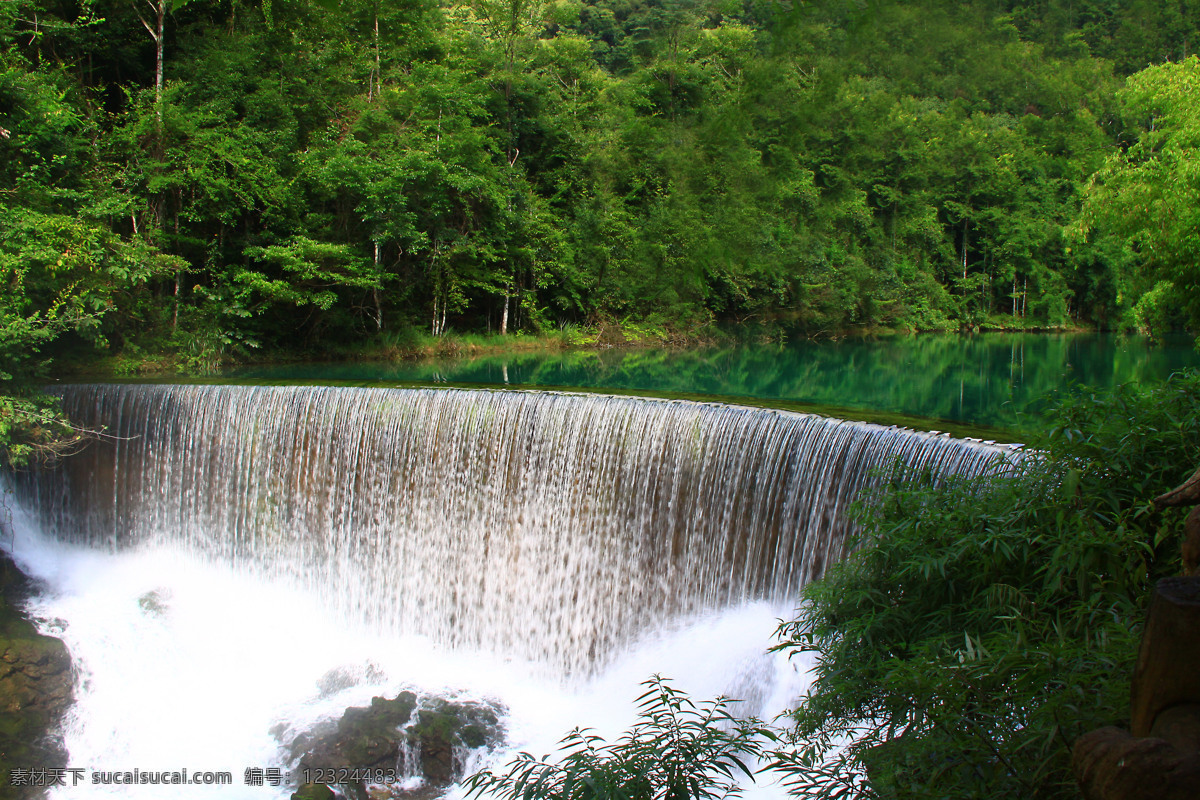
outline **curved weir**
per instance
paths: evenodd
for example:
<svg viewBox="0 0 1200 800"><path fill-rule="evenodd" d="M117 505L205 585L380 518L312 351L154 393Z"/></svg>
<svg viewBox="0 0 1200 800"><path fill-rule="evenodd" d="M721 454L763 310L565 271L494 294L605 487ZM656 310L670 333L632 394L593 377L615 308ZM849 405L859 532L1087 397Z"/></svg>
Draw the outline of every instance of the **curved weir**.
<svg viewBox="0 0 1200 800"><path fill-rule="evenodd" d="M386 631L421 634L452 648L475 648L531 659L561 674L590 674L638 634L676 618L756 599L786 601L844 552L847 507L880 469L898 459L942 473L975 474L1009 451L1003 448L931 434L788 412L700 403L562 393L321 387L85 385L59 388L71 418L109 434L57 470L13 476L18 500L55 537L115 551L167 544L256 575L294 580L340 612L367 619Z"/></svg>

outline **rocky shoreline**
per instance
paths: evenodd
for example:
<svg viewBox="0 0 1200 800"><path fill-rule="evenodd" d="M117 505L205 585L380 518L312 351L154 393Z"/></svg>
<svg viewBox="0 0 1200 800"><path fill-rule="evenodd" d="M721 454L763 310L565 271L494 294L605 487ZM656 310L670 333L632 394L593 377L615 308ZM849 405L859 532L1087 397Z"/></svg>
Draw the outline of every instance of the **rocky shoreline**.
<svg viewBox="0 0 1200 800"><path fill-rule="evenodd" d="M61 769L67 767L67 754L61 736L62 721L73 700L74 676L69 650L61 640L40 633L24 609L24 604L34 591L34 585L5 553L0 553L0 800L30 796L28 787L13 787L11 780L13 769Z"/></svg>

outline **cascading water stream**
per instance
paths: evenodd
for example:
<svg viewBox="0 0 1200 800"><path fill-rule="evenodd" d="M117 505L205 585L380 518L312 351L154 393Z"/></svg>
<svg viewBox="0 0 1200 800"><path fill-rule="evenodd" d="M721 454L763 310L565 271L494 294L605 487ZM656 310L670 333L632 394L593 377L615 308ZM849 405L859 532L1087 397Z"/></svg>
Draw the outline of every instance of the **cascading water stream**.
<svg viewBox="0 0 1200 800"><path fill-rule="evenodd" d="M55 471L18 477L18 501L38 514L43 527L73 541L115 549L166 543L266 576L294 578L346 614L366 616L388 630L425 635L440 643L516 655L576 673L590 671L634 635L663 621L752 599L785 600L842 554L848 504L873 473L896 459L950 473L971 473L996 458L997 449L927 434L784 412L696 403L550 393L307 387L166 386L74 386L63 390L66 411L83 425L105 429L109 437Z"/></svg>
<svg viewBox="0 0 1200 800"><path fill-rule="evenodd" d="M566 691L612 693L605 683L624 670L637 681L672 666L644 658L652 652L686 672L690 661L711 661L712 687L684 687L753 699L749 711L761 714L780 691L778 668L762 661L772 618L789 612L800 587L841 556L850 526L845 512L855 496L896 459L943 474L974 474L1012 451L948 437L787 412L711 404L563 393L315 387L86 385L59 388L67 413L80 424L105 430L106 437L53 471L10 475L17 504L47 536L105 561L118 574L138 554L160 554L229 571L249 586L270 585L300 592L331 624L360 637L488 658L497 674L515 665ZM341 658L362 659L351 639L328 634L310 674L297 674L297 686L312 681ZM744 613L768 625L744 653L728 645ZM420 669L401 658L390 671L392 684L417 679L396 674ZM265 760L270 747L259 742L246 750ZM81 742L89 729L85 709L76 724ZM268 681L241 704L275 691ZM175 602L184 610L193 597L182 587ZM338 697L324 714L346 707L350 697ZM305 634L292 632L277 646L286 647ZM700 629L716 638L690 645ZM101 666L92 666L91 681L102 683ZM251 599L234 614L252 615ZM687 636L663 639L688 624ZM67 614L50 602L44 614Z"/></svg>

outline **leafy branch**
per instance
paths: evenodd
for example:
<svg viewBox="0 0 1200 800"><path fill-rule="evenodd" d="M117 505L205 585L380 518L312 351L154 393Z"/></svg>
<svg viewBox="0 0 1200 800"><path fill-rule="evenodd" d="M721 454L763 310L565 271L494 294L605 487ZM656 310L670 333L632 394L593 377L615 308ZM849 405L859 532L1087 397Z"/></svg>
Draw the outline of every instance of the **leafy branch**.
<svg viewBox="0 0 1200 800"><path fill-rule="evenodd" d="M739 795L738 776L755 777L751 765L763 752L763 742L776 740L775 733L755 719L739 719L731 714L727 698L697 703L657 674L643 683L647 690L638 698L639 720L612 745L586 729L575 729L560 742L560 759L521 753L502 772L482 771L467 779L468 796L492 796L514 800L689 800Z"/></svg>

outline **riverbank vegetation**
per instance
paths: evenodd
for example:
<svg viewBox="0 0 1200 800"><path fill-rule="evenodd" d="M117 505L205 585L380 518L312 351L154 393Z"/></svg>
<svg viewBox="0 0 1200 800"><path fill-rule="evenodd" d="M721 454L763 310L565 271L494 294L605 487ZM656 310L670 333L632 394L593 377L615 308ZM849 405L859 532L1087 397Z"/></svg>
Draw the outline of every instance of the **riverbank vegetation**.
<svg viewBox="0 0 1200 800"><path fill-rule="evenodd" d="M1130 681L1150 591L1158 578L1179 574L1184 511L1154 509L1153 498L1183 482L1200 462L1200 376L1192 370L1151 388L1127 385L1105 393L1083 391L1062 399L1048 416L1046 433L1034 443L1039 453L1012 475L934 486L925 475L901 475L861 508L862 548L807 588L800 617L781 626L781 650L817 652L814 686L795 716L794 738L802 747L781 764L791 783L815 796L832 797L841 789L860 786L867 797L1012 798L1073 798L1079 795L1069 768L1070 748L1078 736L1105 725L1128 725Z"/></svg>

